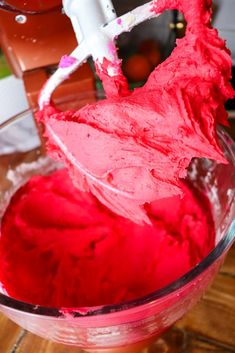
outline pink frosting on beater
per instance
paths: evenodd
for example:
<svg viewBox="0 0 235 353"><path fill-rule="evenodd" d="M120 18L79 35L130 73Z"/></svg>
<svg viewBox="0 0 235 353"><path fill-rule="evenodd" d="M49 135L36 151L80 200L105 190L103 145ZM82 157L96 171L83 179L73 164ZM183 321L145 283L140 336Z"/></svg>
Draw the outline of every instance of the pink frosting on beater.
<svg viewBox="0 0 235 353"><path fill-rule="evenodd" d="M45 123L48 146L48 152L55 158L65 162L75 185L82 190L91 191L99 200L113 211L138 223L150 223L144 205L155 200L175 195L183 195L180 179L186 176L188 167L193 157L214 159L220 163L226 162L217 140L216 123L227 124L227 114L224 108L225 101L233 96L234 92L229 81L231 76L231 58L223 40L219 38L217 31L211 27L211 0L159 0L154 2L153 11L160 13L167 9L178 9L184 14L188 24L185 37L177 41L177 46L169 57L153 71L145 85L133 92L128 91L127 82L121 73L110 77L109 71L111 63L104 59L102 68L97 70L103 82L106 94L108 98L95 104L85 106L77 112L71 111L61 112L53 107L46 107L38 118Z"/></svg>
<svg viewBox="0 0 235 353"><path fill-rule="evenodd" d="M61 68L66 68L71 66L78 61L77 60L77 59L71 56L66 55L62 57L60 61L59 66Z"/></svg>

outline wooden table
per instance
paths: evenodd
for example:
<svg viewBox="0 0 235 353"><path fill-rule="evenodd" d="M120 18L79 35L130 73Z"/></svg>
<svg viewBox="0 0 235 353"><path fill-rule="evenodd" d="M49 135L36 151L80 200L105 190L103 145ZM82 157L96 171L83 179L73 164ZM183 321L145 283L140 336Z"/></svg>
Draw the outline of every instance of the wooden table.
<svg viewBox="0 0 235 353"><path fill-rule="evenodd" d="M158 340L155 344L143 353L235 353L235 243L228 255L220 272L213 283L199 303L162 338ZM59 345L42 339L30 333L23 330L0 314L0 353L76 353L80 351L79 349Z"/></svg>

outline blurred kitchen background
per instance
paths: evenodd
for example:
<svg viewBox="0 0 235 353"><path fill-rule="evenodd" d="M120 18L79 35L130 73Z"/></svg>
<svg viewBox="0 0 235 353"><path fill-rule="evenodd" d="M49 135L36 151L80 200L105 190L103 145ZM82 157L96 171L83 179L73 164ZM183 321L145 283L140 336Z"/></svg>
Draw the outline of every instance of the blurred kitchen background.
<svg viewBox="0 0 235 353"><path fill-rule="evenodd" d="M137 27L130 33L121 35L118 41L119 54L123 61L123 70L127 77L132 88L143 84L152 70L163 60L169 55L174 47L176 38L184 35L185 25L183 17L175 11L167 11L157 19L146 22ZM8 55L8 50L12 50L11 45L7 44L6 39L4 23L9 20L5 11L0 10L0 47L2 47L0 54L0 125L9 118L27 109L35 103L35 91L33 99L27 88L28 82L28 76L23 72L22 76L15 70L13 61L6 60L3 51ZM233 62L233 84L235 85L235 0L214 0L214 11L213 24L219 31L222 38L226 39L227 45L231 50ZM20 123L16 130L11 132L11 136L5 136L4 140L0 141L0 153L11 153L15 148L23 152L28 148L36 147L39 142L33 119L29 117L28 121L24 121ZM146 2L142 0L112 0L118 15L122 14ZM233 126L235 119L235 100L231 100L226 104ZM93 83L97 91L102 90L102 85L96 77ZM24 24L17 24L23 41L27 41L27 36L21 34ZM33 67L26 73L31 75L35 72L35 68ZM30 39L32 45L36 48L37 43ZM11 14L11 20L14 21L16 14ZM84 89L81 81L80 89ZM13 35L17 38L17 32ZM28 141L28 145L25 145L25 141ZM17 79L13 73L17 74Z"/></svg>

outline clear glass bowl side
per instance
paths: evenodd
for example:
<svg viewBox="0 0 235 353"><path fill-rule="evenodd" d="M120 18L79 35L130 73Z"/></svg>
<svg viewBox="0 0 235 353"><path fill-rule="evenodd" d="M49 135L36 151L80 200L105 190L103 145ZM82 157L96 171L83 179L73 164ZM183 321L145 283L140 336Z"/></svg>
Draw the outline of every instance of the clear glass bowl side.
<svg viewBox="0 0 235 353"><path fill-rule="evenodd" d="M218 129L219 140L230 163L226 165L217 165L214 161L194 159L189 172L189 178L195 187L207 194L211 202L214 220L216 225L216 247L204 260L188 273L167 287L134 301L118 305L89 308L45 308L21 302L0 293L0 310L10 318L24 328L40 336L57 342L89 349L98 349L120 347L142 341L159 335L185 314L199 299L220 268L226 254L233 241L235 234L235 225L234 221L235 211L235 150L233 141L223 130ZM40 147L26 152L15 152L8 155L0 156L1 165L0 208L2 214L12 195L18 187L26 182L33 174L50 172L59 166L43 155L43 151ZM18 118L0 129L0 140L7 130L19 123ZM27 112L19 118L24 119L31 113Z"/></svg>
<svg viewBox="0 0 235 353"><path fill-rule="evenodd" d="M206 270L186 285L181 287L170 294L145 304L139 305L130 309L122 309L121 311L105 314L105 308L100 314L93 316L78 317L72 313L62 309L60 317L55 317L37 314L32 314L5 306L0 306L2 312L19 325L33 333L56 342L75 346L86 349L111 349L145 341L153 337L158 337L191 309L200 298L218 271L225 255L225 253Z"/></svg>

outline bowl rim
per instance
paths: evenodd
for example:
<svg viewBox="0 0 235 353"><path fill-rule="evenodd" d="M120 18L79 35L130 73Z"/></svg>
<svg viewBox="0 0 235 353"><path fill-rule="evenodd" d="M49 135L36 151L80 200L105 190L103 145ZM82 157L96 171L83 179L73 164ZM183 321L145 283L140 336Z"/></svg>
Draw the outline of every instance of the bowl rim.
<svg viewBox="0 0 235 353"><path fill-rule="evenodd" d="M120 304L110 304L92 307L64 308L48 307L28 303L12 298L0 292L0 312L1 310L1 306L9 307L8 308L26 313L41 316L63 318L65 313L70 314L75 318L77 317L82 318L97 316L102 316L113 313L112 314L131 309L144 306L150 303L167 297L188 284L194 280L220 259L221 255L226 253L232 245L235 238L235 218L228 228L225 236L221 239L213 250L199 263L195 267L179 278L163 288L160 289L149 294L134 300L124 302Z"/></svg>
<svg viewBox="0 0 235 353"><path fill-rule="evenodd" d="M212 265L219 261L220 257L227 252L232 245L235 238L235 216L231 223L227 225L224 236L223 237L214 248L203 260L181 277L162 288L139 298L129 301L123 302L119 304L110 304L98 306L86 307L80 307L76 308L70 307L67 308L47 307L24 302L5 295L7 294L0 293L0 312L2 307L6 307L10 309L20 311L29 314L48 317L58 317L63 318L65 313L69 313L75 317L83 318L95 316L103 316L109 314L113 314L131 309L143 307L148 304L166 297L174 293L194 280L204 272ZM235 167L235 144L232 139L224 129L219 126L218 129L218 134L222 140L226 139L229 140L229 146L227 146ZM20 119L26 115L33 112L30 108L20 113L9 119L2 124L0 124L0 130L10 125L20 118ZM235 202L235 195L231 201L231 204Z"/></svg>

